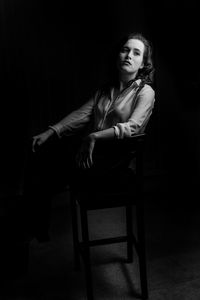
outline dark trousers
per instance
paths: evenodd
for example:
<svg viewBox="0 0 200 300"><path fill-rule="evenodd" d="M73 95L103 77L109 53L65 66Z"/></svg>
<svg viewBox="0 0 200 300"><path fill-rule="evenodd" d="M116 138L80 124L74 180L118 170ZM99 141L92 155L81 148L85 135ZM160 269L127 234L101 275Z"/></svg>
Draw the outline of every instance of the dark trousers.
<svg viewBox="0 0 200 300"><path fill-rule="evenodd" d="M58 193L64 190L64 188L68 185L70 177L74 177L75 163L75 156L80 145L80 139L72 137L59 139L55 137L39 148L34 154L32 151L32 142L29 143L28 147L28 157L26 165L24 184L24 213L29 234L29 235L37 237L39 240L46 236L48 232L50 219L52 198Z"/></svg>

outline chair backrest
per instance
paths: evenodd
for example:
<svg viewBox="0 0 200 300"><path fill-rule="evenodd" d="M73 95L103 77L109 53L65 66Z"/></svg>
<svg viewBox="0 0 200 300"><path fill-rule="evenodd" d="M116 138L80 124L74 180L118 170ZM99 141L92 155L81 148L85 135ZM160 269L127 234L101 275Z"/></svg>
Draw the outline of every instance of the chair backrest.
<svg viewBox="0 0 200 300"><path fill-rule="evenodd" d="M95 146L93 158L94 166L90 169L85 171L77 170L77 174L79 174L83 178L82 182L88 179L85 178L91 178L93 182L93 177L96 177L98 181L101 178L116 177L120 174L124 175L126 170L134 171L135 175L139 177L143 176L143 152L146 133L138 134L130 138L111 140L98 141ZM75 185L78 177L76 175L75 180Z"/></svg>
<svg viewBox="0 0 200 300"><path fill-rule="evenodd" d="M113 169L123 167L127 167L132 159L136 158L136 159L141 166L143 147L146 135L145 133L141 133L133 136L134 137L114 140L109 140L97 142L96 148L94 154L94 159L96 158L100 163L97 167L99 166L102 170L105 167L107 171L108 168Z"/></svg>
<svg viewBox="0 0 200 300"><path fill-rule="evenodd" d="M81 205L87 206L87 209L95 209L100 207L115 206L124 206L124 195L127 195L126 199L132 203L137 197L137 193L142 189L143 179L143 152L145 137L145 133L136 135L131 138L127 138L120 140L107 140L97 144L97 151L99 151L101 156L97 156L98 163L94 169L84 173L84 170L80 175L80 177L76 176L74 184L71 187L71 191L80 201ZM130 167L130 163L135 159L134 172Z"/></svg>

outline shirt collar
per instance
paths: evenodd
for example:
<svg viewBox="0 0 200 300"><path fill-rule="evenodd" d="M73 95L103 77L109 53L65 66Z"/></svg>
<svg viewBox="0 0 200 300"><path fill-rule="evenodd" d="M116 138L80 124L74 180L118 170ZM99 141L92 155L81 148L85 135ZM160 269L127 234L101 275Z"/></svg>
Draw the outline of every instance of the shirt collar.
<svg viewBox="0 0 200 300"><path fill-rule="evenodd" d="M128 84L127 83L127 88L131 88L130 87L133 89L138 88L141 82L141 79L136 79L138 80L130 80ZM114 89L114 87L112 87L110 91L110 97L112 100Z"/></svg>
<svg viewBox="0 0 200 300"><path fill-rule="evenodd" d="M127 87L126 88L132 87L133 88L138 88L141 82L141 79L133 80L135 79L131 80L127 83Z"/></svg>
<svg viewBox="0 0 200 300"><path fill-rule="evenodd" d="M132 86L134 88L140 87L139 86L141 82L141 79L136 79L138 80L131 80L128 85L128 86Z"/></svg>

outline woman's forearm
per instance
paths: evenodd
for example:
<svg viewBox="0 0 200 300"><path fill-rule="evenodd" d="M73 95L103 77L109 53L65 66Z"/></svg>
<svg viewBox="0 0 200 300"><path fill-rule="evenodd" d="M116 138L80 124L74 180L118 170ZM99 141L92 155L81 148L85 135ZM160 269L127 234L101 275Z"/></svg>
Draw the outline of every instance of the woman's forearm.
<svg viewBox="0 0 200 300"><path fill-rule="evenodd" d="M115 138L115 132L113 127L111 128L110 128L103 130L92 133L90 135L93 139L98 140L112 139Z"/></svg>

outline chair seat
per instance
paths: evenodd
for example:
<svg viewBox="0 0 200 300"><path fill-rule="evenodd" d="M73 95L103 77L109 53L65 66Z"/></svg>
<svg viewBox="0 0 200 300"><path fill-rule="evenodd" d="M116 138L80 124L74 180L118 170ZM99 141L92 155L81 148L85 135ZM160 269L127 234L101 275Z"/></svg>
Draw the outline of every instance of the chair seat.
<svg viewBox="0 0 200 300"><path fill-rule="evenodd" d="M96 209L114 207L126 206L135 204L136 202L136 198L134 197L130 197L130 195L124 194L119 195L113 194L100 194L95 196L94 194L86 194L81 196L83 197L81 198L77 197L77 200L80 206L84 206L85 207L89 210Z"/></svg>

